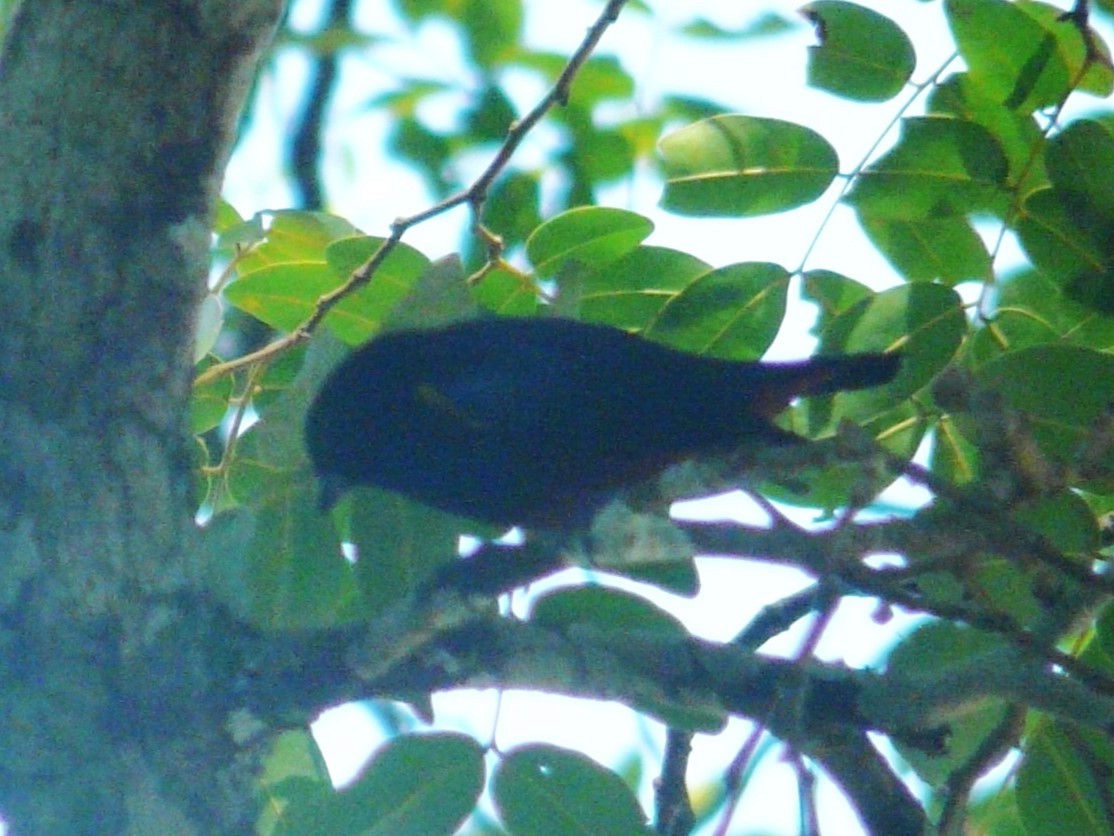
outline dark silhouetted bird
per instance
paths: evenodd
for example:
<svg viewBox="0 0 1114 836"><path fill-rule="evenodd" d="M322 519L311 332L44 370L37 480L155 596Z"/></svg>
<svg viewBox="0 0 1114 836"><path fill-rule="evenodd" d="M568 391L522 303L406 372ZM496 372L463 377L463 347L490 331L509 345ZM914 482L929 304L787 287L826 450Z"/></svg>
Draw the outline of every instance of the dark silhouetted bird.
<svg viewBox="0 0 1114 836"><path fill-rule="evenodd" d="M770 422L794 397L876 386L894 378L901 360L894 354L870 354L824 357L793 363L734 362L681 352L613 328L557 318L485 318L428 330L399 331L373 340L348 356L327 378L306 417L306 442L321 488L322 507L331 507L344 489L361 484L387 488L439 509L490 523L545 528L581 526L623 486L637 482L686 457L729 450L747 444L785 444L799 439Z"/></svg>

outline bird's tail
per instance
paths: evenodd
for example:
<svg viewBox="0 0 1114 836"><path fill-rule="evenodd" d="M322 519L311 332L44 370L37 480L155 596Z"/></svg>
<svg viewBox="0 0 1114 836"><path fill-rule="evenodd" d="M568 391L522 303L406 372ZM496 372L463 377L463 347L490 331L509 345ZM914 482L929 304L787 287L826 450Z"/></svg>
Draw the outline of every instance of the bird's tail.
<svg viewBox="0 0 1114 836"><path fill-rule="evenodd" d="M818 357L803 361L787 363L764 363L761 367L767 379L764 384L751 389L760 395L760 403L754 404L758 413L772 416L783 410L794 397L831 394L839 391L863 389L884 384L893 379L900 369L901 355L865 353L864 354Z"/></svg>
<svg viewBox="0 0 1114 836"><path fill-rule="evenodd" d="M900 369L901 355L880 353L822 357L817 357L798 364L788 364L798 368L791 376L799 387L794 392L799 395L818 395L834 393L838 391L862 389L885 384L892 380Z"/></svg>

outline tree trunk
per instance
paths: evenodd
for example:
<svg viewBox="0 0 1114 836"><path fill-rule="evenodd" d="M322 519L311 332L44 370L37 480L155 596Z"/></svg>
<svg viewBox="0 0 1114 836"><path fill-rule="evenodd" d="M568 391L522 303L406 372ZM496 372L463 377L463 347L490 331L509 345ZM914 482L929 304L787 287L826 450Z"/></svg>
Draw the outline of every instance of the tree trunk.
<svg viewBox="0 0 1114 836"><path fill-rule="evenodd" d="M16 833L210 833L248 830L255 814L253 771L229 738L221 708L230 683L213 656L213 618L200 591L200 571L191 542L188 405L192 367L193 320L207 272L211 214L252 72L282 13L282 0L37 0L23 4L10 27L0 63L0 307L0 676L0 809Z"/></svg>

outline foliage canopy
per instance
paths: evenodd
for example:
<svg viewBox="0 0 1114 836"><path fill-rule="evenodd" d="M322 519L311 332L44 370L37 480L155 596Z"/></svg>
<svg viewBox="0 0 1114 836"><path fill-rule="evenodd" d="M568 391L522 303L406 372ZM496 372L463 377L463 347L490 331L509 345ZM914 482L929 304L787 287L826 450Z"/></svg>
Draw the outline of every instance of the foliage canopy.
<svg viewBox="0 0 1114 836"><path fill-rule="evenodd" d="M690 821L728 825L738 786L691 805L684 787L684 740L743 714L782 739L798 764L819 763L835 777L870 827L930 821L955 833L964 819L993 832L1100 832L1114 817L1109 711L1114 690L1114 616L1107 520L1114 507L1114 114L1105 106L1114 84L1110 53L1080 2L1070 11L1030 0L947 0L941 3L956 53L938 68L917 64L917 37L883 14L840 0L819 0L801 10L818 41L803 55L809 84L838 98L894 113L885 148L849 161L815 128L670 95L634 116L617 116L638 92L638 79L596 41L644 7L611 1L572 58L523 46L523 2L399 0L395 9L408 26L449 23L475 71L466 82L410 77L368 104L391 116L390 151L420 174L437 204L375 237L324 211L274 210L245 219L224 204L215 229L221 275L208 301L193 413L214 588L234 613L264 630L368 629L380 641L356 664L371 696L402 698L428 713L430 690L479 682L616 698L668 725L671 744L657 788L657 832L683 832ZM527 616L498 615L460 585L452 601L427 595L455 567L459 534L496 535L385 493L360 491L330 519L318 515L299 430L314 388L343 351L387 329L476 314L563 315L614 325L687 350L740 359L760 358L775 341L796 287L815 308L820 352L903 351L905 368L892 386L794 406L785 424L824 443L794 461L714 462L696 475L696 494L738 483L762 500L768 524L666 523L660 512L639 546L608 550L601 531L589 548L599 576L626 575L684 596L697 591L697 553L751 556L803 569L811 584L721 647L712 647L643 596L601 585L567 585L535 599ZM266 832L450 832L472 811L484 789L485 749L466 735L402 733L381 749L354 786L334 794L307 735L284 737L270 767ZM600 203L606 185L653 176L664 211L696 217L749 218L822 202L851 208L870 243L891 263L901 282L883 290L810 261L809 231L803 232L799 265L746 261L714 267L692 253L654 245L649 214ZM502 826L522 834L644 832L646 817L627 781L576 752L532 744L496 754L488 785ZM809 653L842 597L864 596L926 617L876 674L821 665ZM610 691L580 671L508 670L483 654L514 647L545 660L543 637L585 637L614 668ZM402 241L409 229L458 205L471 211L472 227L458 257L435 260ZM321 60L338 50L378 50L382 39L342 23L282 45ZM756 672L747 667L760 644L812 613L815 625L801 654ZM684 25L682 36L748 44L800 24L772 14L734 32L703 20ZM880 490L901 476L932 495L923 507L863 517ZM247 316L277 332L277 340L250 354L226 351ZM514 151L542 124L559 136L543 165L520 165ZM551 87L534 111L520 111L507 85L516 72ZM817 533L797 528L769 500L822 510L833 524ZM451 131L432 126L424 107L449 92L467 101ZM974 782L1014 749L1022 755L990 795L972 796ZM868 729L883 732L901 755L898 769L858 747ZM476 560L527 561L531 543L518 549L486 545ZM922 780L919 799L894 797L895 770ZM857 695L837 711L818 683L838 681ZM674 660L679 653L697 668L674 680L650 663ZM1001 267L1004 242L1016 239L1028 262ZM691 478L681 490L659 485L657 503L694 492ZM487 589L487 600L532 578L528 573ZM242 427L249 413L260 420L225 443L218 427ZM478 153L493 161L480 175L464 176ZM1096 110L1065 117L1082 95ZM512 640L503 631L512 622L534 632ZM452 658L432 666L431 647ZM710 674L713 657L731 669Z"/></svg>

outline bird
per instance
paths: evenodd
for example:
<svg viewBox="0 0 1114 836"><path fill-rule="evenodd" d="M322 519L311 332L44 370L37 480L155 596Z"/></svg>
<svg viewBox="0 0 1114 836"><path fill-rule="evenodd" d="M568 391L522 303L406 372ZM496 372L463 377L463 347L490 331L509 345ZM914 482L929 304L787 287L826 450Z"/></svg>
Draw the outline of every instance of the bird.
<svg viewBox="0 0 1114 836"><path fill-rule="evenodd" d="M493 525L531 529L572 529L589 525L595 513L623 489L688 458L755 445L798 444L802 439L772 422L796 397L871 387L889 382L899 371L900 355L891 353L825 356L789 363L734 361L681 351L618 328L566 318L489 316L436 327L387 332L353 351L326 377L305 415L305 444L320 487L320 508L328 511L348 489L364 484L384 488L443 511Z"/></svg>

